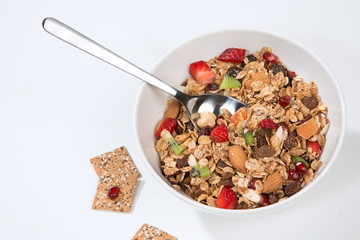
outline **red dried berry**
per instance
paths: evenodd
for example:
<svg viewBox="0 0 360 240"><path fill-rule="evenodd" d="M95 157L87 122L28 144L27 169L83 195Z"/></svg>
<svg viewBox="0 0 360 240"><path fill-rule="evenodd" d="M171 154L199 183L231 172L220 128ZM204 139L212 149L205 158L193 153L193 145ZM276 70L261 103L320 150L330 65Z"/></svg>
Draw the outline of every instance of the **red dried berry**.
<svg viewBox="0 0 360 240"><path fill-rule="evenodd" d="M177 120L172 118L165 118L160 124L155 133L156 137L160 138L162 130L166 129L167 130L171 133L175 130L177 124Z"/></svg>
<svg viewBox="0 0 360 240"><path fill-rule="evenodd" d="M236 206L238 199L235 193L230 187L226 186L224 186L221 191L217 199L216 204L218 207L228 209L234 209Z"/></svg>
<svg viewBox="0 0 360 240"><path fill-rule="evenodd" d="M300 175L298 171L294 170L290 170L289 173L289 178L294 181L299 181L300 179Z"/></svg>
<svg viewBox="0 0 360 240"><path fill-rule="evenodd" d="M265 119L263 120L259 123L259 127L270 129L277 129L279 126L270 119Z"/></svg>
<svg viewBox="0 0 360 240"><path fill-rule="evenodd" d="M114 199L115 199L119 196L120 192L120 188L117 186L113 187L108 191L108 197L113 200Z"/></svg>
<svg viewBox="0 0 360 240"><path fill-rule="evenodd" d="M262 203L260 204L263 206L271 205L270 204L269 199L269 195L267 194L261 194L263 199Z"/></svg>
<svg viewBox="0 0 360 240"><path fill-rule="evenodd" d="M307 149L309 152L318 154L319 150L320 150L320 146L318 142L317 141L311 142L313 141L307 141ZM311 151L308 150L311 148Z"/></svg>
<svg viewBox="0 0 360 240"><path fill-rule="evenodd" d="M212 130L210 134L210 139L215 142L217 142L219 143L228 141L228 130L225 124L224 123L220 125L219 125Z"/></svg>
<svg viewBox="0 0 360 240"><path fill-rule="evenodd" d="M295 72L293 71L291 71L287 70L287 75L289 78L293 78L297 76Z"/></svg>
<svg viewBox="0 0 360 240"><path fill-rule="evenodd" d="M255 190L255 182L258 180L260 180L260 178L252 178L249 182L249 187Z"/></svg>
<svg viewBox="0 0 360 240"><path fill-rule="evenodd" d="M305 174L309 171L308 170L305 163L300 161L296 163L296 169L299 173L304 174Z"/></svg>
<svg viewBox="0 0 360 240"><path fill-rule="evenodd" d="M290 103L291 98L289 97L291 96L286 95L284 96L283 96L279 98L279 102L280 106L284 107L283 108L287 107Z"/></svg>
<svg viewBox="0 0 360 240"><path fill-rule="evenodd" d="M265 52L263 55L263 59L271 63L273 63L277 62L278 57L276 55L269 52Z"/></svg>

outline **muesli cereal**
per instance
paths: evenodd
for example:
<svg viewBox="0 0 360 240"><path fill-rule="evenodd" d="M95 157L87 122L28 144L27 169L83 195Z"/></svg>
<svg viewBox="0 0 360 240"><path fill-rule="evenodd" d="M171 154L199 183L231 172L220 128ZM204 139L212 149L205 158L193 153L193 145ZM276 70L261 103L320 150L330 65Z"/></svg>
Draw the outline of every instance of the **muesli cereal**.
<svg viewBox="0 0 360 240"><path fill-rule="evenodd" d="M273 53L271 47L264 47L260 50L246 56L246 50L235 48L226 49L219 57L215 57L206 62L200 61L191 64L189 71L191 75L183 84L185 93L192 95L215 93L233 97L245 103L249 108L241 108L233 115L224 109L219 117L209 112L202 112L197 123L199 130L193 126L185 109L177 100L169 100L167 104L168 108L156 129L156 150L159 154L163 173L173 186L199 202L210 206L231 209L248 209L270 205L287 198L296 193L313 179L322 164L320 157L326 142L326 135L330 124L327 116L328 110L326 105L322 102L315 82L307 83L293 71L288 70L282 61Z"/></svg>

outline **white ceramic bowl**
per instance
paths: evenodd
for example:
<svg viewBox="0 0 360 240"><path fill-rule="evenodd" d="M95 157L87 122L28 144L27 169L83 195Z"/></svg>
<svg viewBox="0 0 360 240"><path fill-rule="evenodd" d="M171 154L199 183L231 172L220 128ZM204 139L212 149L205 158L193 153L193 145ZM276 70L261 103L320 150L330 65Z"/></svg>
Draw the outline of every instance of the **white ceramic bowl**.
<svg viewBox="0 0 360 240"><path fill-rule="evenodd" d="M247 29L230 30L215 32L198 37L183 44L170 52L161 60L152 73L159 78L174 86L178 86L189 76L188 69L190 63L201 60L207 60L218 55L227 48L231 47L246 48L248 54L260 49L264 46L270 46L275 54L281 58L288 69L293 70L307 82L314 80L318 86L323 101L329 108L330 129L327 135L327 142L321 158L324 163L314 179L302 190L289 198L278 203L265 207L247 210L229 210L212 207L202 204L173 188L163 175L160 168L160 161L157 153L154 148L155 143L154 132L157 122L162 119L165 108L165 103L169 96L157 89L147 84L143 85L138 95L134 116L135 122L135 133L139 148L146 166L161 186L179 198L200 210L224 216L240 216L255 215L276 210L288 205L301 196L317 183L326 173L334 161L342 144L345 130L345 106L343 96L339 85L332 73L322 60L309 50L297 42L281 35L266 31Z"/></svg>

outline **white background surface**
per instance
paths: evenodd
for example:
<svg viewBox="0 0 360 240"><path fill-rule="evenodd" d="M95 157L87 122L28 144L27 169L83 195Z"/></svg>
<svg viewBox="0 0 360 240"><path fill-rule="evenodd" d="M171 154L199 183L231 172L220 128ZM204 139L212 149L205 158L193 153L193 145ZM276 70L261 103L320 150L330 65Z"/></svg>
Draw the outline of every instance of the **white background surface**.
<svg viewBox="0 0 360 240"><path fill-rule="evenodd" d="M0 235L2 239L130 239L144 222L160 228L181 239L247 239L252 238L283 239L356 239L360 231L358 225L360 210L360 180L358 176L360 165L358 149L360 145L359 82L360 33L358 28L360 3L356 1L267 1L115 1L0 1ZM297 40L318 54L331 68L341 84L347 105L348 125L343 146L336 161L326 176L297 203L270 215L248 218L222 218L197 211L161 188L144 166L136 145L133 132L133 111L136 95L141 85L140 81L46 34L41 27L41 20L48 16L55 17L101 43L136 64L150 71L164 54L184 41L208 32L233 27L254 27L272 30ZM134 207L130 214L90 210L97 185L97 178L88 159L122 145L127 147L142 175Z"/></svg>

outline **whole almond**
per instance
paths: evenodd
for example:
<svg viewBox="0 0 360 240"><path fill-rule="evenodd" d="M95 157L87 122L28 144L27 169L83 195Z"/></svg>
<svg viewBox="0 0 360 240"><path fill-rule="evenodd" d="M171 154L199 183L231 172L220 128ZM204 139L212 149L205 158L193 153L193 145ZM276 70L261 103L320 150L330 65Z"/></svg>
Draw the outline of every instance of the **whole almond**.
<svg viewBox="0 0 360 240"><path fill-rule="evenodd" d="M265 193L270 193L275 191L281 188L283 181L281 173L275 172L271 174L266 178L266 179L263 184L263 188L262 192Z"/></svg>
<svg viewBox="0 0 360 240"><path fill-rule="evenodd" d="M234 168L238 170L240 172L246 174L247 171L245 167L245 163L247 159L247 156L242 147L237 145L234 145L229 148L229 157L230 161Z"/></svg>
<svg viewBox="0 0 360 240"><path fill-rule="evenodd" d="M245 80L244 86L246 89L250 89L252 83L257 81L261 81L267 84L271 83L270 82L270 78L266 73L262 72L258 72L254 74L246 81Z"/></svg>
<svg viewBox="0 0 360 240"><path fill-rule="evenodd" d="M312 136L318 132L318 126L315 121L314 118L311 118L311 119L301 124L297 127L297 134L303 138L307 140L308 139L312 137Z"/></svg>
<svg viewBox="0 0 360 240"><path fill-rule="evenodd" d="M180 103L176 100L172 100L169 104L167 109L164 114L164 119L167 118L173 118L173 119L177 118L178 115L180 110Z"/></svg>

